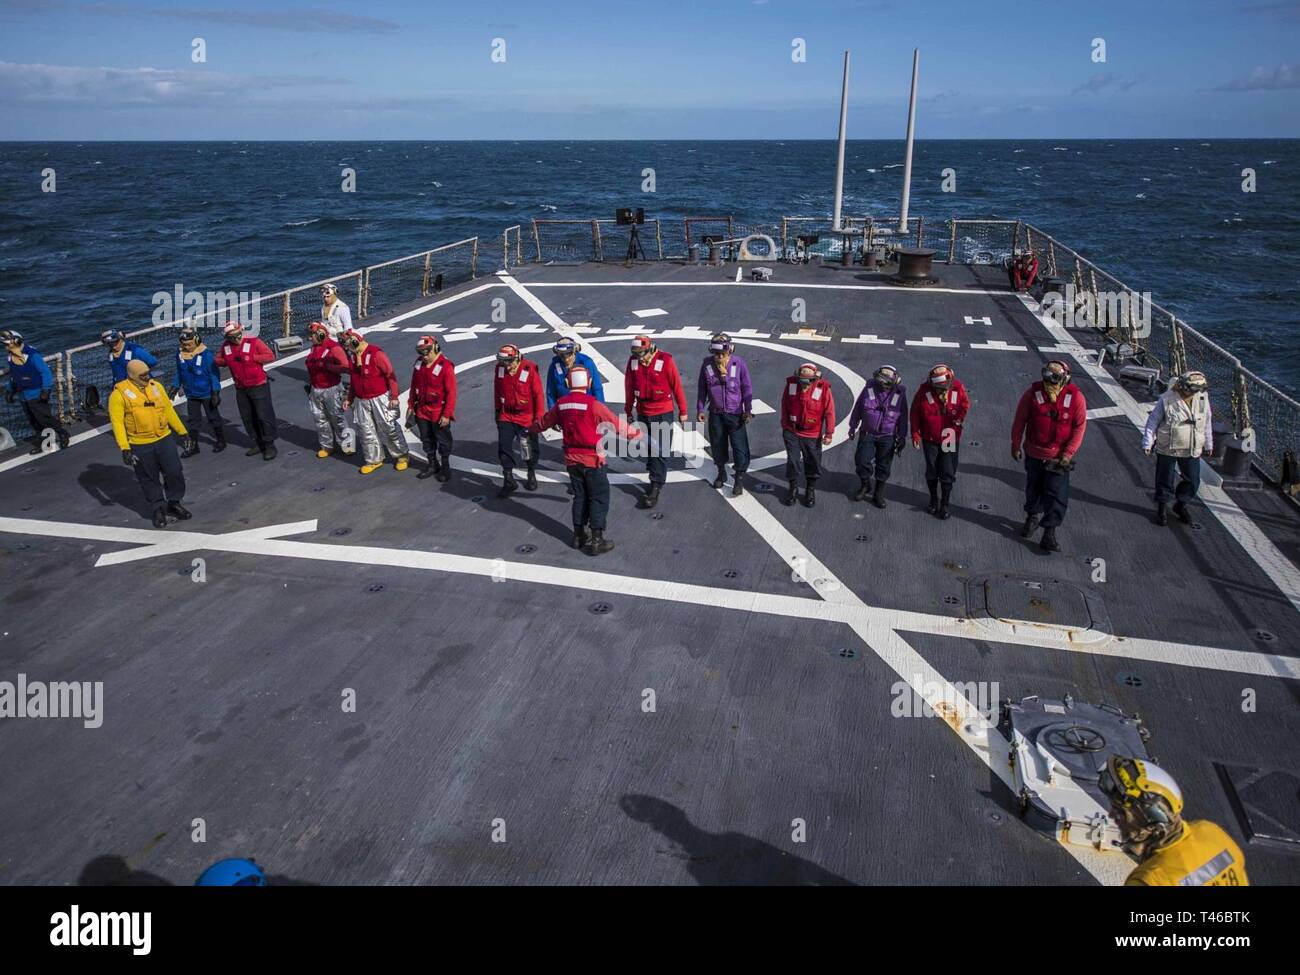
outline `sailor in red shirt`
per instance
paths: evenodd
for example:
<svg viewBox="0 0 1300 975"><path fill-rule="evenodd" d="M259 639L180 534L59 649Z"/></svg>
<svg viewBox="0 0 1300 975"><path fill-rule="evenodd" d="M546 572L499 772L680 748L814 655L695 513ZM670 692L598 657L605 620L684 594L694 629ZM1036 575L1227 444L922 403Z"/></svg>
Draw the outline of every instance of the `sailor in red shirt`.
<svg viewBox="0 0 1300 975"><path fill-rule="evenodd" d="M344 402L346 392L341 380L342 375L349 372L348 359L340 344L329 336L328 328L320 321L310 323L308 334L312 346L305 359L309 381L304 388L308 395L308 407L316 426L319 448L317 454L318 458L327 458L337 445L345 457L355 453L355 434L348 427Z"/></svg>
<svg viewBox="0 0 1300 975"><path fill-rule="evenodd" d="M671 355L658 349L647 335L634 337L625 374L625 413L629 422L634 418L649 434L646 464L649 477L649 487L641 505L647 509L655 506L667 477L667 467L664 456L670 453L674 412L679 422L684 423L688 420L687 400L679 372Z"/></svg>
<svg viewBox="0 0 1300 975"><path fill-rule="evenodd" d="M1013 460L1024 458L1026 473L1026 519L1021 531L1022 537L1030 538L1040 522L1044 531L1039 545L1046 553L1060 550L1054 529L1062 523L1067 508L1070 471L1085 434L1087 419L1087 403L1081 391L1070 380L1070 367L1062 360L1051 360L1044 364L1041 381L1033 383L1020 399L1014 418L1011 435Z"/></svg>
<svg viewBox="0 0 1300 975"><path fill-rule="evenodd" d="M957 470L960 439L970 404L965 388L948 365L940 364L932 368L926 381L920 385L912 401L910 419L914 448L923 449L926 466L925 476L930 495L929 512L944 521L950 517L949 500Z"/></svg>
<svg viewBox="0 0 1300 975"><path fill-rule="evenodd" d="M454 420L457 392L454 363L441 354L440 344L435 336L423 336L416 342L417 361L413 370L407 404L407 428L417 427L429 463L416 477L423 479L436 475L440 482L449 481L451 474L449 459L453 444L451 424Z"/></svg>
<svg viewBox="0 0 1300 975"><path fill-rule="evenodd" d="M409 462L409 451L405 435L399 425L400 405L398 384L391 361L380 348L367 342L359 332L350 328L343 333L343 344L348 354L351 385L344 402L352 412L352 419L362 439L363 463L359 470L362 475L372 473L384 464L385 450L395 458L394 469L399 472L407 470Z"/></svg>
<svg viewBox="0 0 1300 975"><path fill-rule="evenodd" d="M604 537L610 493L603 439L613 431L631 440L640 437L641 431L613 413L590 393L591 377L586 367L574 365L567 372L567 384L570 392L558 399L552 409L529 427L534 434L558 425L563 433L564 457L574 495L572 515L574 529L573 548L585 548L588 555L600 555L612 549L615 544ZM585 532L588 525L592 528L590 540Z"/></svg>
<svg viewBox="0 0 1300 975"><path fill-rule="evenodd" d="M256 336L245 336L243 327L238 321L228 321L223 330L224 342L215 360L217 366L229 368L236 390L236 403L247 433L255 444L246 451L246 457L260 453L268 462L278 454L274 444L277 428L274 406L264 365L275 360L274 352Z"/></svg>
<svg viewBox="0 0 1300 975"><path fill-rule="evenodd" d="M804 505L810 508L815 505L815 485L821 473L822 447L831 443L836 421L831 383L822 378L819 368L811 363L802 363L792 376L787 377L782 398L781 418L782 434L787 456L786 471L788 490L781 502L787 506L793 505L797 496L798 479L802 471L806 485Z"/></svg>
<svg viewBox="0 0 1300 975"><path fill-rule="evenodd" d="M523 358L517 346L507 344L498 349L494 383L494 399L498 437L498 454L503 472L503 485L497 496L505 497L519 488L512 472L522 456L527 469L526 489L534 491L538 485L535 473L539 450L538 434L529 430L545 412L545 401L540 370L536 364Z"/></svg>

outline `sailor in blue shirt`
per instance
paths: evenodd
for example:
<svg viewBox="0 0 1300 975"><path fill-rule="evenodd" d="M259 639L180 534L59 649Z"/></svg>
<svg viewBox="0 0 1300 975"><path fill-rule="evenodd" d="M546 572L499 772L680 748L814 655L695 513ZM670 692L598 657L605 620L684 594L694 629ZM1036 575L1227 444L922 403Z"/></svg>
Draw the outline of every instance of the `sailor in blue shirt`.
<svg viewBox="0 0 1300 975"><path fill-rule="evenodd" d="M101 333L101 342L108 350L114 385L127 379L127 364L133 360L140 360L152 369L157 366L157 359L140 344L128 341L122 331L117 329L109 329Z"/></svg>
<svg viewBox="0 0 1300 975"><path fill-rule="evenodd" d="M205 415L214 436L213 453L225 450L224 419L219 408L221 396L221 379L214 352L206 347L193 326L185 326L179 334L179 348L176 360L178 384L169 391L173 399L182 389L187 399L187 423L189 438L181 455L184 459L199 453L198 431L201 420Z"/></svg>
<svg viewBox="0 0 1300 975"><path fill-rule="evenodd" d="M558 340L553 347L554 357L547 373L545 392L548 410L554 407L557 400L570 392L567 379L568 370L576 366L586 368L591 380L591 386L588 392L601 402L605 402L600 374L593 360L587 355L581 352L579 344L571 338L564 337Z"/></svg>
<svg viewBox="0 0 1300 975"><path fill-rule="evenodd" d="M35 434L30 454L41 454L44 447L44 431L53 430L59 447L68 447L70 436L49 404L55 383L53 375L39 352L25 342L24 338L17 330L7 329L0 332L0 342L7 352L8 382L4 397L10 405L20 398L27 419Z"/></svg>

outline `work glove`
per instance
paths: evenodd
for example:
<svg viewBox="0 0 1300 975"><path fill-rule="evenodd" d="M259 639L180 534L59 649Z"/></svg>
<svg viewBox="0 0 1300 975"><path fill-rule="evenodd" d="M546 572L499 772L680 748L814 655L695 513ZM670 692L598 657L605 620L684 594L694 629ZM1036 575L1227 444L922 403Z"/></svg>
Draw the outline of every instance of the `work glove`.
<svg viewBox="0 0 1300 975"><path fill-rule="evenodd" d="M310 395L312 387L310 383L303 383L304 392L309 395Z"/></svg>
<svg viewBox="0 0 1300 975"><path fill-rule="evenodd" d="M905 445L905 441L901 439L896 439L893 449L893 456L897 457L903 452Z"/></svg>
<svg viewBox="0 0 1300 975"><path fill-rule="evenodd" d="M127 466L134 466L136 462L136 457L130 449L124 449L122 452L123 463Z"/></svg>
<svg viewBox="0 0 1300 975"><path fill-rule="evenodd" d="M41 402L48 403L50 398L50 390L47 388L42 388L39 394L39 398Z"/></svg>
<svg viewBox="0 0 1300 975"><path fill-rule="evenodd" d="M449 427L451 421L449 417L444 416L438 421L438 425L443 428Z"/></svg>
<svg viewBox="0 0 1300 975"><path fill-rule="evenodd" d="M1011 452L1012 454L1013 460L1018 461L1022 460L1023 456L1023 451L1018 447L1013 447Z"/></svg>
<svg viewBox="0 0 1300 975"><path fill-rule="evenodd" d="M408 412L408 414L404 425L407 430L414 429L416 424L416 416L414 412Z"/></svg>
<svg viewBox="0 0 1300 975"><path fill-rule="evenodd" d="M215 389L209 398L209 405L215 409L220 405L221 397L219 389Z"/></svg>
<svg viewBox="0 0 1300 975"><path fill-rule="evenodd" d="M748 424L752 419L752 413L745 412L741 414L741 422L742 426Z"/></svg>
<svg viewBox="0 0 1300 975"><path fill-rule="evenodd" d="M167 392L169 399L175 399L180 391L180 387L171 387Z"/></svg>

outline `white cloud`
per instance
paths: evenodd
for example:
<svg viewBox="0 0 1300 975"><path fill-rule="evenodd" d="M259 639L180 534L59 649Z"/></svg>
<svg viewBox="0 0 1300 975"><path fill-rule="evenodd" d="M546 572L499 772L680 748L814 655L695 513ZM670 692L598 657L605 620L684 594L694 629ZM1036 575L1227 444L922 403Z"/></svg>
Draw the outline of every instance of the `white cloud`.
<svg viewBox="0 0 1300 975"><path fill-rule="evenodd" d="M0 62L0 102L100 105L169 105L203 102L219 102L234 96L249 98L274 89L339 83L338 79L302 76L236 76L207 71L192 71L143 67L125 69Z"/></svg>
<svg viewBox="0 0 1300 975"><path fill-rule="evenodd" d="M1292 64L1282 64L1272 68L1256 67L1248 77L1236 79L1214 89L1220 91L1277 90L1290 90L1300 88L1300 66Z"/></svg>

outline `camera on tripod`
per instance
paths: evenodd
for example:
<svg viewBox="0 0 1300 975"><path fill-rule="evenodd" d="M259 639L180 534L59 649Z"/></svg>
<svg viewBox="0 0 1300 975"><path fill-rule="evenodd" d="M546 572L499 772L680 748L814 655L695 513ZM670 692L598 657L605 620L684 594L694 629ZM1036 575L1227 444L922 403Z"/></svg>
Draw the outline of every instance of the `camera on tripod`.
<svg viewBox="0 0 1300 975"><path fill-rule="evenodd" d="M615 222L619 226L631 226L625 262L629 266L638 256L642 261L647 259L639 238L638 227L645 224L645 212L643 208L620 208L616 210Z"/></svg>

